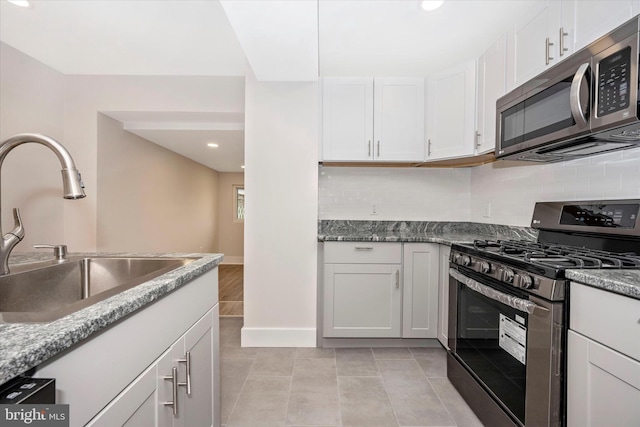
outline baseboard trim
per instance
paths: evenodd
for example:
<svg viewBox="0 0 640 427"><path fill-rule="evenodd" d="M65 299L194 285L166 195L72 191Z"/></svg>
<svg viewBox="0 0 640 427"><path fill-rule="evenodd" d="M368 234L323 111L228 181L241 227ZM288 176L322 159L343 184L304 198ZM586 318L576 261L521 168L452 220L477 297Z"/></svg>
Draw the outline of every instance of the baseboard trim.
<svg viewBox="0 0 640 427"><path fill-rule="evenodd" d="M242 256L229 256L225 255L223 261L219 264L226 265L233 265L244 264L244 257Z"/></svg>
<svg viewBox="0 0 640 427"><path fill-rule="evenodd" d="M241 331L241 343L242 347L316 347L316 328L253 328L243 327Z"/></svg>

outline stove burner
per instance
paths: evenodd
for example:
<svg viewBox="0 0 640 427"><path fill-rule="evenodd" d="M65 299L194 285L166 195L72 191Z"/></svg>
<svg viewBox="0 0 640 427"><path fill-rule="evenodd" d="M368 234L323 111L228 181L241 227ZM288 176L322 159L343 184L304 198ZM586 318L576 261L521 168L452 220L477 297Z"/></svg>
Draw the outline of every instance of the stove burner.
<svg viewBox="0 0 640 427"><path fill-rule="evenodd" d="M550 266L557 269L567 269L571 268L578 269L602 269L610 268L615 269L640 268L640 255L633 253L617 253L574 246L525 241L501 240L494 241L486 240L476 240L473 245L475 249L504 255L505 257L520 260L535 265Z"/></svg>

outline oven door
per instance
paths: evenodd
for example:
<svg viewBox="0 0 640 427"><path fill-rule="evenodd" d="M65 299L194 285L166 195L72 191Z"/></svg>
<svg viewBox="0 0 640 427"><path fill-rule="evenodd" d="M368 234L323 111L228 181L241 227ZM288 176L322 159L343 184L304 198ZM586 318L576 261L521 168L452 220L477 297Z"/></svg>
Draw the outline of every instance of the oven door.
<svg viewBox="0 0 640 427"><path fill-rule="evenodd" d="M522 425L539 425L558 426L562 424L562 378L563 336L562 303L550 303L517 291L508 291L492 279L487 279L457 266L450 269L450 295L455 298L450 303L454 313L450 313L450 348L454 356L513 419Z"/></svg>

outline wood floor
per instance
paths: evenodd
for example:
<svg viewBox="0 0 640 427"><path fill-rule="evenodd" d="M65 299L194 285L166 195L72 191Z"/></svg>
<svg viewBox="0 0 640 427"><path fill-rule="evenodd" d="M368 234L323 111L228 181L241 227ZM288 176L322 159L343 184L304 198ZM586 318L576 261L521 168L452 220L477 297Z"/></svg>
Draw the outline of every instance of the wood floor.
<svg viewBox="0 0 640 427"><path fill-rule="evenodd" d="M243 316L243 265L229 265L223 264L219 266L219 290L220 312L220 316L225 316L232 317Z"/></svg>

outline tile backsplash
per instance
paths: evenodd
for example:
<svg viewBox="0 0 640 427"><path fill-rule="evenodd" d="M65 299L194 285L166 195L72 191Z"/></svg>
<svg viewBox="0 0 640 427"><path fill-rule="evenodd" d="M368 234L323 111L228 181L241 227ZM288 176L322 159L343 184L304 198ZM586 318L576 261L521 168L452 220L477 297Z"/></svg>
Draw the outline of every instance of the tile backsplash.
<svg viewBox="0 0 640 427"><path fill-rule="evenodd" d="M633 149L560 163L542 164L523 162L501 161L471 168L387 168L319 167L319 219L393 220L467 221L522 226L529 226L535 201L610 199L640 198L640 149Z"/></svg>

